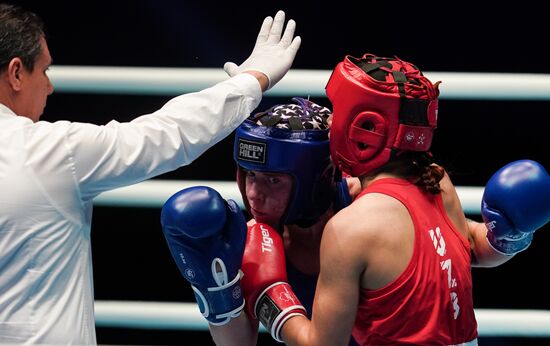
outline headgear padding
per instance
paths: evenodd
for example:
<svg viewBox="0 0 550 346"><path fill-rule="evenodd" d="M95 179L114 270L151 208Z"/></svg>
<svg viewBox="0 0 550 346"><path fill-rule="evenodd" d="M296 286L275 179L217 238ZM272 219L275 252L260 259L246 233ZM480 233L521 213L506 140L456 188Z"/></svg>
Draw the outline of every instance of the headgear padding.
<svg viewBox="0 0 550 346"><path fill-rule="evenodd" d="M354 176L362 176L388 162L393 155L403 151L415 151L422 152L429 151L437 121L438 97L439 93L438 88L427 79L415 65L396 58L377 57L371 54L366 54L359 59L349 56L337 65L330 78L326 87L326 93L333 106L333 118L331 128L330 152L334 163L341 170Z"/></svg>
<svg viewBox="0 0 550 346"><path fill-rule="evenodd" d="M293 188L289 201L289 205L283 217L282 224L292 224L307 225L317 221L320 215L327 210L332 200L331 186L334 182L334 169L330 161L327 118L331 115L330 110L305 99L296 97L292 99L298 104L285 104L275 106L264 112L258 113L248 118L237 130L234 145L234 158L238 165L237 180L245 206L249 211L249 206L245 192L245 173L243 169L248 170L289 174L293 179Z"/></svg>

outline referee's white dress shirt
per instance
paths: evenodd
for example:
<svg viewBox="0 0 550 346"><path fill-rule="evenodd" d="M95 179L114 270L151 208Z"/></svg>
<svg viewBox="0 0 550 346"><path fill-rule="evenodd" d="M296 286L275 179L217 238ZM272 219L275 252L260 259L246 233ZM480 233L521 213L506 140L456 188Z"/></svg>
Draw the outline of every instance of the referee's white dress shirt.
<svg viewBox="0 0 550 346"><path fill-rule="evenodd" d="M128 123L110 122L104 126L64 121L52 123L43 121L35 122L17 115L0 103L0 345L13 344L96 345L90 236L93 198L105 191L139 182L190 163L213 145L231 133L259 104L262 93L258 82L252 75L241 74L202 91L175 97L156 112L139 117Z"/></svg>

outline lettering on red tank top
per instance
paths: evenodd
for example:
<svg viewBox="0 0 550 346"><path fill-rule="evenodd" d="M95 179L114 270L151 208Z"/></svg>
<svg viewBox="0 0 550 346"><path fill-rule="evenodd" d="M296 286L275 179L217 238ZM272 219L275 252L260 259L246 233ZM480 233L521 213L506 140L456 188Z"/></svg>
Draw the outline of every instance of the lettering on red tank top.
<svg viewBox="0 0 550 346"><path fill-rule="evenodd" d="M453 317L456 321L460 312L460 308L458 300L458 296L455 290L458 284L456 279L452 275L452 262L450 258L446 258L446 244L443 236L439 227L436 227L434 232L433 228L428 231L436 252L442 259L440 263L441 270L447 271L447 285L450 290L450 297L453 307Z"/></svg>

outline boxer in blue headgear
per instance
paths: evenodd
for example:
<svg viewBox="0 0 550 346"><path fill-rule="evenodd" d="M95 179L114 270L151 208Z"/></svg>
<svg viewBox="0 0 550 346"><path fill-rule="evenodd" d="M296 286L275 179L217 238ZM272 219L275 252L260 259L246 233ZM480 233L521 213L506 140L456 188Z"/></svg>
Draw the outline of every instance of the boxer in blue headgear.
<svg viewBox="0 0 550 346"><path fill-rule="evenodd" d="M182 266L185 277L192 282L216 281L206 289L193 288L202 313L207 318L212 336L217 345L256 345L259 325L255 315L250 313L254 305L253 299L244 304L243 297L251 283L242 274L246 265L242 259L249 249L244 242L250 242L258 228L262 229L262 244L268 253L272 245L266 226L275 229L284 239L287 278L301 304L296 308L310 315L320 266L319 258L321 236L328 220L338 211L350 203L348 184L335 169L330 160L328 133L330 110L304 98L293 98L294 103L279 105L251 116L237 129L234 147L234 158L237 163L237 182L247 210L253 218L247 223L237 204L231 200L224 200L220 194L210 187L200 186L185 189L177 193L166 202L162 213L163 229L174 258ZM358 180L349 178L350 186L355 189ZM260 268L268 273L271 267ZM240 312L246 308L246 315Z"/></svg>
<svg viewBox="0 0 550 346"><path fill-rule="evenodd" d="M294 182L289 202L285 214L280 221L280 225L271 225L275 227L285 224L296 224L300 226L309 226L315 223L334 201L337 210L351 202L347 186L333 166L330 159L327 121L331 114L330 110L303 98L296 97L292 99L297 104L286 104L274 106L266 111L254 114L237 129L234 145L234 158L238 165L237 180L246 208L250 212L250 205L245 193L245 175L247 171L282 173L289 174Z"/></svg>

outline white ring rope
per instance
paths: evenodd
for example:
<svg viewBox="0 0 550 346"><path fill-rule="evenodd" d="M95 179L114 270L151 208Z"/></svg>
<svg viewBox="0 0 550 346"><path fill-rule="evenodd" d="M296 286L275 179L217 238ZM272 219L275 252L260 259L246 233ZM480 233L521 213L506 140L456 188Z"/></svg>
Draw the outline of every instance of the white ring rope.
<svg viewBox="0 0 550 346"><path fill-rule="evenodd" d="M109 327L151 329L208 330L208 323L201 314L196 303L147 302L125 301L95 301L96 327ZM544 310L520 310L498 309L475 309L475 313L478 324L478 332L480 337L550 337L550 311Z"/></svg>
<svg viewBox="0 0 550 346"><path fill-rule="evenodd" d="M158 95L174 95L201 90L227 78L223 69L207 68L178 68L75 66L51 66L48 73L57 92ZM550 100L550 74L520 73L470 73L448 72L426 72L425 75L432 81L442 81L440 99L464 99L525 100ZM265 94L273 96L300 96L325 97L325 86L331 74L331 70L309 70L291 69L277 85Z"/></svg>
<svg viewBox="0 0 550 346"><path fill-rule="evenodd" d="M182 189L189 187L202 185L211 187L218 191L225 199L234 199L243 209L244 206L240 192L235 181L211 181L189 180L161 180L157 179L142 182L134 185L105 192L98 196L94 201L94 205L99 206L147 207L155 208L161 207L168 198ZM481 200L484 188L478 187L458 186L457 190L461 203L466 214L480 214Z"/></svg>

